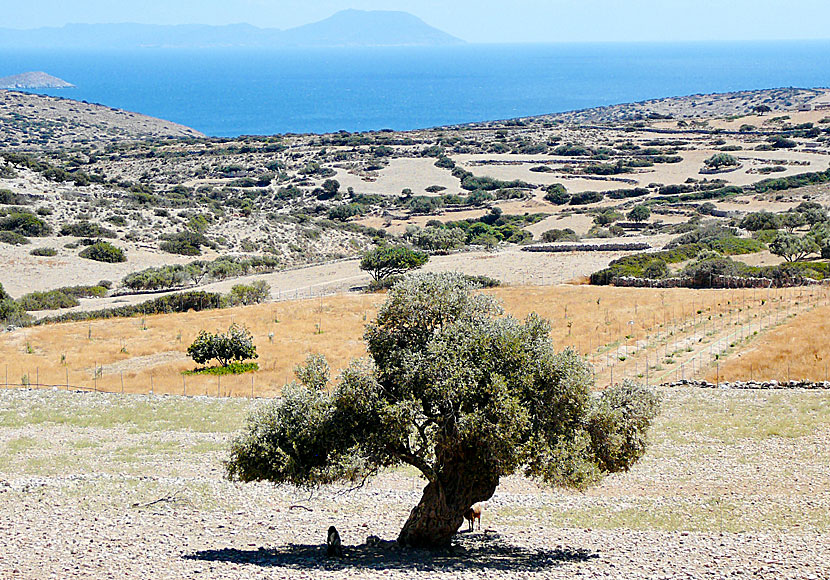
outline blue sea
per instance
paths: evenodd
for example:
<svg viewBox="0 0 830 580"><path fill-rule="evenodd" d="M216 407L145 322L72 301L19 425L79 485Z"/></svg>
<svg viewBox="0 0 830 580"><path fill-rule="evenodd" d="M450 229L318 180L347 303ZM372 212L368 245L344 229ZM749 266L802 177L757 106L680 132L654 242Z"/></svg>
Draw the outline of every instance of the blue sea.
<svg viewBox="0 0 830 580"><path fill-rule="evenodd" d="M179 122L213 136L395 129L402 130L542 114L670 96L791 86L813 87L830 85L830 42L634 44L471 45L441 48L315 49L262 51L223 49L188 50L150 49L108 53L40 51L0 52L0 77L27 71L44 71L74 84L78 88L42 92L129 110Z"/></svg>

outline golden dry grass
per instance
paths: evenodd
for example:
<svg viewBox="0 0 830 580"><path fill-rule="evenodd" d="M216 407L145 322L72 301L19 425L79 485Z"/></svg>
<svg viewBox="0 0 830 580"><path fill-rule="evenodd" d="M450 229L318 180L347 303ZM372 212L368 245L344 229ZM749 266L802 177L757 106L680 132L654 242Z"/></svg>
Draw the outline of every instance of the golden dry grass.
<svg viewBox="0 0 830 580"><path fill-rule="evenodd" d="M335 371L343 368L351 358L366 355L362 337L364 325L373 319L383 295L343 295L212 311L59 324L17 330L0 337L0 373L6 373L10 385L30 384L79 386L114 392L123 391L202 395L275 395L293 376L293 368L312 353L324 353ZM559 286L507 287L486 291L502 301L506 312L520 318L534 311L551 322L553 341L557 348L572 346L595 363L598 385L608 384L612 364L616 381L643 368L637 357L651 352L651 363L670 350L669 345L684 337L695 343L718 329L725 334L740 316L769 321L774 312L783 312L793 304L828 300L817 290L735 290L641 289L563 285ZM251 330L259 353L259 372L236 376L182 376L182 371L195 368L185 351L200 330L225 330L233 321ZM6 378L0 374L0 386Z"/></svg>
<svg viewBox="0 0 830 580"><path fill-rule="evenodd" d="M725 362L720 368L720 379L725 381L746 380L751 378L765 380L806 380L821 381L830 380L830 307L822 306L813 311L810 316L800 317L769 332L748 349Z"/></svg>

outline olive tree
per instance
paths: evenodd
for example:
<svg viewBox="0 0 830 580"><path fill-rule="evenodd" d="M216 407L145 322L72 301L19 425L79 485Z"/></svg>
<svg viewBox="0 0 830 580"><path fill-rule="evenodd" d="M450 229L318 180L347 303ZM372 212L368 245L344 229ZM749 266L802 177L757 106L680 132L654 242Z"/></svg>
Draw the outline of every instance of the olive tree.
<svg viewBox="0 0 830 580"><path fill-rule="evenodd" d="M421 500L412 510L398 537L399 544L420 547L446 546L463 522L463 514L472 504L491 498L502 477L519 472L555 485L582 489L609 473L626 470L645 453L647 430L659 404L653 392L630 382L595 395L592 391L592 373L587 363L574 351L554 352L548 323L533 314L523 321L504 316L493 298L472 292L470 284L458 273L410 275L394 286L374 321L367 326L364 337L371 358L351 363L334 386L328 383L326 366L313 362L323 372L298 372L301 381L284 388L283 398L260 408L249 418L247 428L233 441L226 467L231 480L286 483L306 488L337 482L361 482L386 467L406 464L418 470L426 481Z"/></svg>
<svg viewBox="0 0 830 580"><path fill-rule="evenodd" d="M770 252L775 255L782 257L788 262L798 261L802 260L811 254L820 252L820 246L812 236L808 236L800 237L791 233L781 232L777 236L769 245Z"/></svg>
<svg viewBox="0 0 830 580"><path fill-rule="evenodd" d="M383 245L367 252L363 257L360 264L360 269L369 272L374 280L379 281L390 276L399 275L422 266L428 261L429 257L426 253L418 251L402 245Z"/></svg>

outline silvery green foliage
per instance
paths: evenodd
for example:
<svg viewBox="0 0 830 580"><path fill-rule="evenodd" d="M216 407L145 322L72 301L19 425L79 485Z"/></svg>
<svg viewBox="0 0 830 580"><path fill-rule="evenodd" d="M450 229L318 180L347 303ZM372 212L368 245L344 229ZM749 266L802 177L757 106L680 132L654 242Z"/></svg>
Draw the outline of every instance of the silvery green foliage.
<svg viewBox="0 0 830 580"><path fill-rule="evenodd" d="M217 360L222 366L227 366L234 361L241 361L258 358L252 336L246 328L232 324L227 333L212 333L202 330L194 341L187 349L187 354L198 364L206 364L213 360Z"/></svg>
<svg viewBox="0 0 830 580"><path fill-rule="evenodd" d="M582 488L600 479L604 474L628 469L645 452L647 432L659 404L651 390L628 383L595 396L592 390L592 371L575 351L553 352L549 325L535 314L522 321L504 315L494 298L472 291L470 282L459 274L413 274L396 285L365 334L370 360L353 363L332 387L328 382L328 365L314 357L296 371L300 382L286 387L283 398L258 410L232 445L227 468L229 477L243 481L267 480L309 487L340 481L360 481L386 466L408 464L419 470L433 488L422 501L441 496L442 506L422 513L449 512L433 541L445 544L453 524L473 502L489 499L501 477L519 471L555 485ZM430 544L429 527L413 525L405 540ZM414 510L405 530L420 513Z"/></svg>

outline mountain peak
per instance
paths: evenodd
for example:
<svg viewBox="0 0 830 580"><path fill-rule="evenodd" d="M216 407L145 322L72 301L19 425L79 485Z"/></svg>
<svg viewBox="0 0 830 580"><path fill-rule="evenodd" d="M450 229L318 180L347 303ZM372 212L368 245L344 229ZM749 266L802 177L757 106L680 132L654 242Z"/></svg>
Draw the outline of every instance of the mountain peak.
<svg viewBox="0 0 830 580"><path fill-rule="evenodd" d="M189 48L242 47L247 48L413 46L442 46L464 44L462 40L429 25L410 13L397 11L369 11L350 9L338 12L324 20L284 31L241 24L220 26L198 25L151 25L124 23L118 24L75 24L57 28L42 28L31 30L0 29L0 47L66 49L131 49L147 47Z"/></svg>

